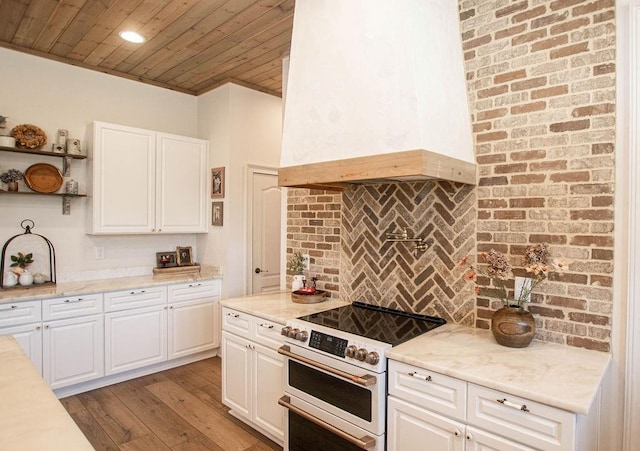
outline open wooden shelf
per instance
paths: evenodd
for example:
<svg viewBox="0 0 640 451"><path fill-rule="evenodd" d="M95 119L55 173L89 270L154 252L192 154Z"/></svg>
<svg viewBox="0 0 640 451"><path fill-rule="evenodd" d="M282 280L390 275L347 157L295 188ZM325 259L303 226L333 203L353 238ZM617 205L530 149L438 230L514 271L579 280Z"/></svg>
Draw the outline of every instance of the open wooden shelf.
<svg viewBox="0 0 640 451"><path fill-rule="evenodd" d="M49 156L63 158L81 159L85 159L88 157L85 155L81 155L62 153L57 153L49 151L45 151L37 149L25 149L21 148L0 146L0 151L5 151L18 153L38 155L45 156Z"/></svg>

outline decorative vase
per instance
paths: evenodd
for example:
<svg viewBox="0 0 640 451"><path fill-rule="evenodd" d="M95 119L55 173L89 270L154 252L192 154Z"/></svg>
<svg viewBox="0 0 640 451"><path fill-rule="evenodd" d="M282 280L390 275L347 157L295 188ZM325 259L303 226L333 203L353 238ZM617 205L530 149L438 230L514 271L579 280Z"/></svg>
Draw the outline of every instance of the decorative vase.
<svg viewBox="0 0 640 451"><path fill-rule="evenodd" d="M25 270L19 277L19 281L20 285L25 286L27 286L33 284L34 279L32 274L27 270Z"/></svg>
<svg viewBox="0 0 640 451"><path fill-rule="evenodd" d="M8 191L18 191L18 183L17 181L7 182L7 187Z"/></svg>
<svg viewBox="0 0 640 451"><path fill-rule="evenodd" d="M299 275L295 275L293 276L292 287L292 291L296 291L300 289L304 286L303 281L305 280L305 276L301 274Z"/></svg>
<svg viewBox="0 0 640 451"><path fill-rule="evenodd" d="M3 282L3 286L5 287L9 287L14 286L18 284L18 276L14 273L10 271L8 271L4 273Z"/></svg>
<svg viewBox="0 0 640 451"><path fill-rule="evenodd" d="M497 342L501 345L514 348L523 348L528 346L534 338L536 328L533 316L530 312L518 306L505 306L495 312L492 318L491 325L492 332Z"/></svg>

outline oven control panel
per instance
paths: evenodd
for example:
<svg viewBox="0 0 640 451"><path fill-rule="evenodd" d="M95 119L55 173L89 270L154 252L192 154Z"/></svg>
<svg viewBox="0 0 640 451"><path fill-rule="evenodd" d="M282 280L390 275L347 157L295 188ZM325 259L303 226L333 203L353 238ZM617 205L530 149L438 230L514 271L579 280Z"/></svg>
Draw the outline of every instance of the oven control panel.
<svg viewBox="0 0 640 451"><path fill-rule="evenodd" d="M299 322L295 320L289 320L286 326L282 328L281 333L287 340L299 346L319 352L364 368L383 371L386 366L384 352L392 346L390 345L341 331L337 331L332 329L314 324L309 326L304 322Z"/></svg>

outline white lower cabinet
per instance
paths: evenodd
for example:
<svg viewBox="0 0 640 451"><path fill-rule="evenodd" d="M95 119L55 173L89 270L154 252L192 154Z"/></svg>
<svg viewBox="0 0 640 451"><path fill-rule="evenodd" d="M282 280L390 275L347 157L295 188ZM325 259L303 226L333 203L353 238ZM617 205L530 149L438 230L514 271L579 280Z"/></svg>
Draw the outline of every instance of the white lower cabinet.
<svg viewBox="0 0 640 451"><path fill-rule="evenodd" d="M280 331L283 325L226 308L223 308L223 319L222 348L223 383L222 392L223 403L231 408L232 412L275 441L282 444L284 440L284 429L285 411L277 402L282 395L283 387L284 358L276 352L283 341Z"/></svg>
<svg viewBox="0 0 640 451"><path fill-rule="evenodd" d="M490 450L509 451L541 450L550 451L589 451L597 449L597 423L599 413L596 400L589 416L584 416L487 388L395 361L389 360L389 379L387 451L407 451L429 449L436 451Z"/></svg>
<svg viewBox="0 0 640 451"><path fill-rule="evenodd" d="M11 335L14 337L34 366L40 375L42 375L42 354L43 350L42 335L42 327L41 323L36 323L34 324L30 324L1 328L0 331L0 336Z"/></svg>
<svg viewBox="0 0 640 451"><path fill-rule="evenodd" d="M43 323L43 376L46 382L54 389L94 379L104 375L103 320L102 314L68 319Z"/></svg>
<svg viewBox="0 0 640 451"><path fill-rule="evenodd" d="M106 376L162 362L167 360L167 311L166 306L156 306L122 311L105 314L105 352Z"/></svg>

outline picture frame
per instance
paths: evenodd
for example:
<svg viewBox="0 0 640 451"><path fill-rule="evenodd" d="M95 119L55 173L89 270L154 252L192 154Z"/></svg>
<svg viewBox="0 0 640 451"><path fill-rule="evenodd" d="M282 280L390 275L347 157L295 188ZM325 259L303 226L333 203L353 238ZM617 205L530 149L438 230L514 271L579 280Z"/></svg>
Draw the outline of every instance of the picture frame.
<svg viewBox="0 0 640 451"><path fill-rule="evenodd" d="M220 167L216 168L211 168L211 198L224 198L225 194L225 167Z"/></svg>
<svg viewBox="0 0 640 451"><path fill-rule="evenodd" d="M212 217L211 215L212 220L211 222L212 226L223 226L223 215L224 213L223 202L212 202Z"/></svg>
<svg viewBox="0 0 640 451"><path fill-rule="evenodd" d="M165 252L156 252L156 263L158 268L165 268L176 267L178 266L177 261L177 255L175 251L169 251Z"/></svg>
<svg viewBox="0 0 640 451"><path fill-rule="evenodd" d="M176 249L177 259L177 266L192 266L193 264L192 254L192 250L191 246L185 247L179 247L179 245Z"/></svg>

